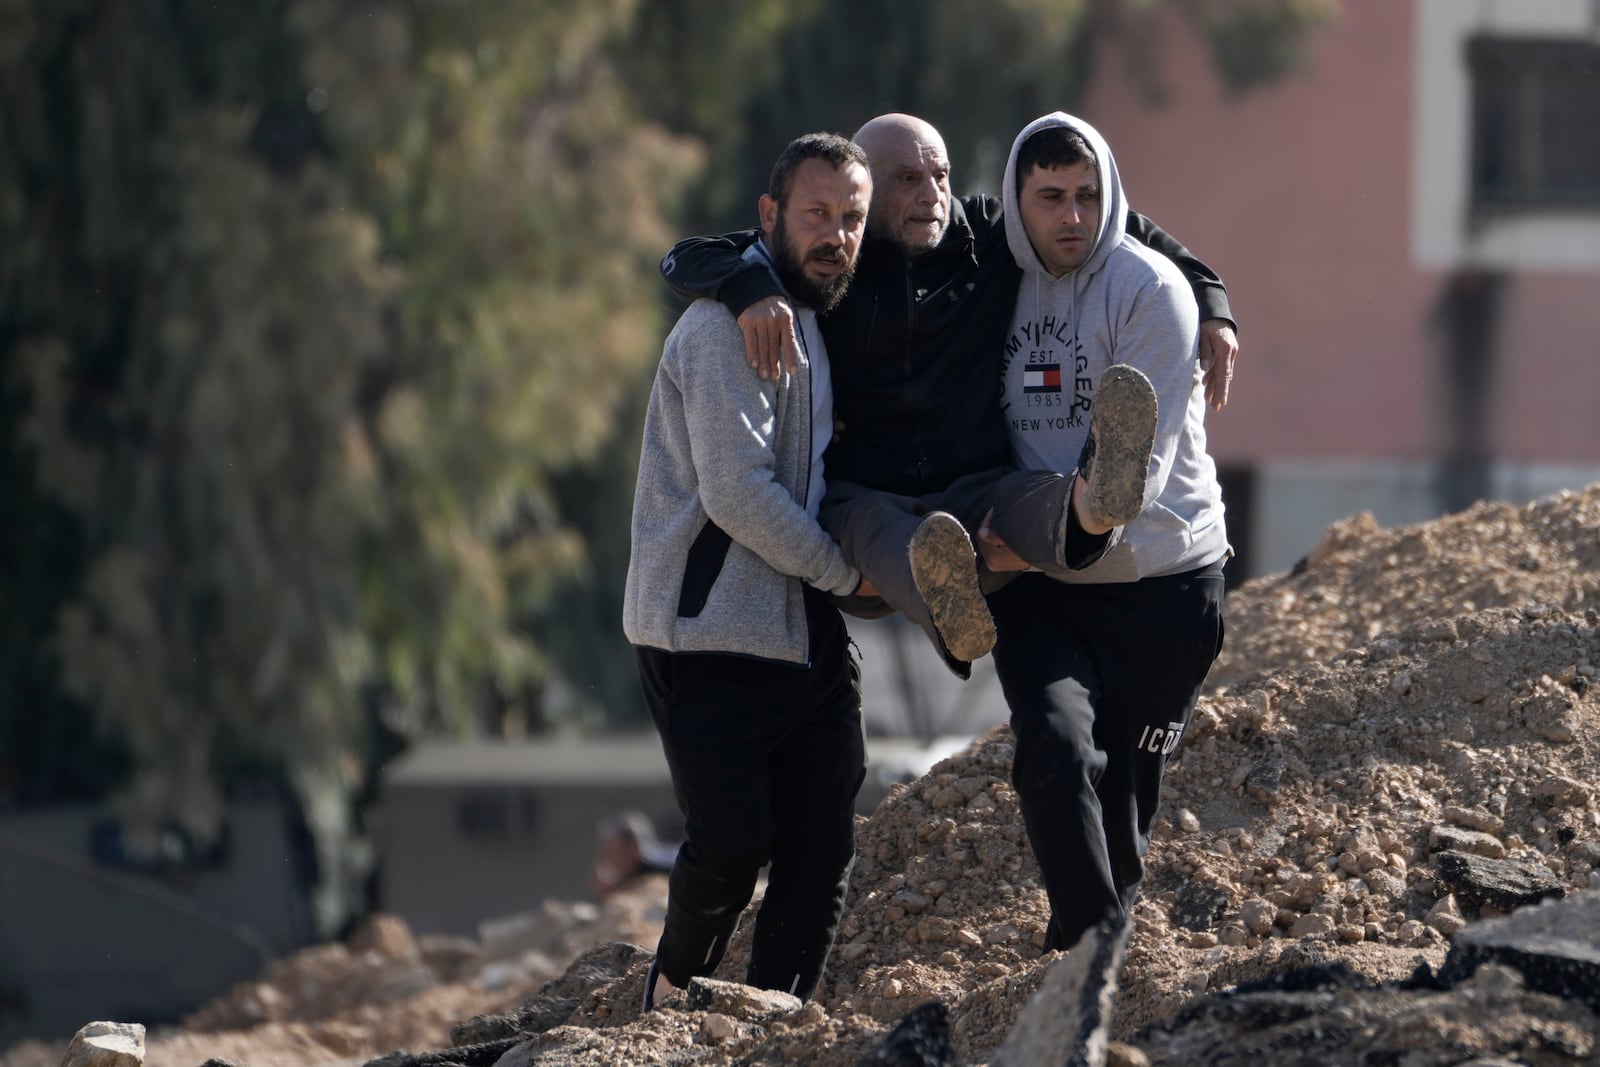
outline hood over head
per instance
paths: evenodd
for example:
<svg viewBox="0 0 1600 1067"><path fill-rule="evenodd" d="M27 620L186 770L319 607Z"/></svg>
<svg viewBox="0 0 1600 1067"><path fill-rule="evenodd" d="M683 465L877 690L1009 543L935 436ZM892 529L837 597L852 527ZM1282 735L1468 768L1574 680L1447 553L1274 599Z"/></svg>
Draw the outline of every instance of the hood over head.
<svg viewBox="0 0 1600 1067"><path fill-rule="evenodd" d="M1024 142L1036 132L1054 127L1067 127L1084 139L1095 154L1101 191L1099 224L1091 251L1085 262L1061 280L1090 275L1097 271L1125 237L1127 207L1117 168L1108 144L1096 129L1080 118L1058 111L1037 118L1022 129L1013 142L1006 166L1002 194L1005 227L1009 246L1017 263L1025 272L1050 279L1050 275L1034 250L1024 227L1017 192L1017 156Z"/></svg>

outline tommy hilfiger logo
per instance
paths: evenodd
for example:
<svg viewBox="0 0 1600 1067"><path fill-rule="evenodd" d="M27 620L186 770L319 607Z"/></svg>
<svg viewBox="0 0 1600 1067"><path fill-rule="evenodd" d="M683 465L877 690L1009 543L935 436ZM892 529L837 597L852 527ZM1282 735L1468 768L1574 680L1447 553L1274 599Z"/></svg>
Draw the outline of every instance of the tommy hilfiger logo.
<svg viewBox="0 0 1600 1067"><path fill-rule="evenodd" d="M1146 726L1142 732L1137 746L1138 750L1161 754L1170 754L1181 739L1184 729L1184 724L1180 722L1169 722L1165 728Z"/></svg>
<svg viewBox="0 0 1600 1067"><path fill-rule="evenodd" d="M1029 366L1023 370L1023 393L1061 392L1061 372L1059 363Z"/></svg>

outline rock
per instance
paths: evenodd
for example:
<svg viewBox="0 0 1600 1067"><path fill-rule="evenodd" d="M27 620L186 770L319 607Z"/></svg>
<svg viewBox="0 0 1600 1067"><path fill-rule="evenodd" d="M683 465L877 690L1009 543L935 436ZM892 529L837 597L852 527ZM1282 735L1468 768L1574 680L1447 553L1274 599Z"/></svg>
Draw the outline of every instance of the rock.
<svg viewBox="0 0 1600 1067"><path fill-rule="evenodd" d="M542 1032L564 1023L591 989L598 985L617 979L634 970L639 972L638 988L632 1002L636 1005L641 1002L645 965L653 955L637 945L615 942L597 946L579 956L562 976L545 984L536 995L509 1013L477 1016L456 1024L450 1032L455 1046L494 1042Z"/></svg>
<svg viewBox="0 0 1600 1067"><path fill-rule="evenodd" d="M1478 831L1466 830L1446 825L1436 825L1429 832L1429 848L1431 852L1451 850L1492 858L1502 858L1505 854L1505 846L1500 840L1490 834Z"/></svg>
<svg viewBox="0 0 1600 1067"><path fill-rule="evenodd" d="M703 1018L700 1029L700 1037L703 1043L710 1045L721 1044L740 1036L741 1028L739 1021L727 1015L716 1012L708 1012Z"/></svg>
<svg viewBox="0 0 1600 1067"><path fill-rule="evenodd" d="M957 1061L951 1047L947 1007L938 1001L929 1001L913 1009L899 1021L884 1040L865 1058L860 1061L859 1067L955 1067Z"/></svg>
<svg viewBox="0 0 1600 1067"><path fill-rule="evenodd" d="M418 939L419 953L424 964L443 982L456 982L461 981L479 972L487 962L487 955L477 942L469 938L438 935L427 935Z"/></svg>
<svg viewBox="0 0 1600 1067"><path fill-rule="evenodd" d="M368 1061L363 1067L486 1067L516 1059L516 1050L525 1043L522 1037L468 1045L458 1045L445 1050L417 1054L399 1051Z"/></svg>
<svg viewBox="0 0 1600 1067"><path fill-rule="evenodd" d="M1409 893L1406 883L1403 879L1382 868L1376 868L1365 873L1361 880L1373 894L1391 903L1397 904L1405 900Z"/></svg>
<svg viewBox="0 0 1600 1067"><path fill-rule="evenodd" d="M1565 892L1564 884L1547 868L1529 862L1492 859L1455 851L1443 851L1434 856L1440 881L1460 898L1506 912L1551 897L1561 897Z"/></svg>
<svg viewBox="0 0 1600 1067"><path fill-rule="evenodd" d="M1170 912L1170 920L1177 926L1193 931L1206 931L1214 929L1231 904L1231 898L1225 890L1217 886L1191 880L1180 888Z"/></svg>
<svg viewBox="0 0 1600 1067"><path fill-rule="evenodd" d="M1447 936L1453 935L1463 929L1466 923L1459 910L1455 897L1450 894L1439 900L1427 914L1425 921L1429 926Z"/></svg>
<svg viewBox="0 0 1600 1067"><path fill-rule="evenodd" d="M371 1003L395 1002L407 999L434 987L438 983L433 971L421 963L409 965L398 965L377 977L372 984L372 991L367 1000Z"/></svg>
<svg viewBox="0 0 1600 1067"><path fill-rule="evenodd" d="M1485 964L1502 964L1520 973L1527 987L1560 997L1578 999L1600 1013L1600 892L1585 891L1562 900L1555 900L1522 909L1510 915L1473 924L1457 936L1437 978L1444 985L1463 981Z"/></svg>
<svg viewBox="0 0 1600 1067"><path fill-rule="evenodd" d="M107 1021L94 1021L80 1028L71 1040L61 1063L62 1067L142 1067L146 1056L145 1028L142 1024Z"/></svg>
<svg viewBox="0 0 1600 1067"><path fill-rule="evenodd" d="M547 945L593 916L573 906L562 907L558 902L548 901L536 912L519 913L491 918L478 924L479 941L490 959L507 959Z"/></svg>
<svg viewBox="0 0 1600 1067"><path fill-rule="evenodd" d="M1555 806L1566 807L1584 807L1594 795L1594 787L1560 775L1553 775L1542 780L1534 786L1533 795Z"/></svg>
<svg viewBox="0 0 1600 1067"><path fill-rule="evenodd" d="M1244 781L1244 789L1251 798L1266 806L1270 807L1276 803L1282 787L1287 767L1283 761L1270 761L1254 767L1249 771Z"/></svg>
<svg viewBox="0 0 1600 1067"><path fill-rule="evenodd" d="M1087 931L1060 962L1054 963L1039 990L1028 1001L1006 1041L990 1060L990 1067L1031 1067L1036 1064L1100 1065L1105 1062L1112 1003L1117 987L1117 978L1130 935L1127 922L1105 922Z"/></svg>
<svg viewBox="0 0 1600 1067"><path fill-rule="evenodd" d="M1143 1051L1133 1046L1113 1041L1108 1047L1105 1062L1105 1067L1150 1067L1150 1061Z"/></svg>
<svg viewBox="0 0 1600 1067"><path fill-rule="evenodd" d="M1305 939L1327 939L1335 934L1335 922L1329 915L1320 913L1311 913L1299 917L1290 928L1289 933L1290 937Z"/></svg>
<svg viewBox="0 0 1600 1067"><path fill-rule="evenodd" d="M1141 1031L1134 1039L1151 1062L1166 1067L1242 1063L1380 1063L1461 1064L1537 1048L1545 1055L1531 1061L1518 1056L1515 1062L1586 1063L1595 1050L1594 1016L1580 1005L1565 1006L1525 992L1520 978L1490 964L1462 986L1439 992L1430 977L1405 983L1372 984L1340 963L1296 969L1199 999L1165 1024Z"/></svg>
<svg viewBox="0 0 1600 1067"><path fill-rule="evenodd" d="M1447 805L1442 813L1448 821L1456 826L1487 833L1499 833L1503 827L1505 821L1483 808L1469 807L1457 805Z"/></svg>
<svg viewBox="0 0 1600 1067"><path fill-rule="evenodd" d="M1227 643L1167 774L1107 1030L1106 1061L1181 1067L1227 1063L1600 1064L1600 1017L1584 1000L1539 991L1506 962L1481 962L1467 979L1435 984L1448 952L1482 924L1455 925L1558 886L1568 898L1600 885L1600 805L1585 787L1600 775L1600 486L1521 508L1483 504L1438 522L1387 531L1370 522L1340 524L1315 566L1229 590ZM386 1006L368 999L406 971L374 951L318 948L255 979L249 1042L233 1033L161 1052L160 1064L195 1064L215 1050L254 1064L338 1062L395 1048L441 1048L455 1019L495 1010L455 1029L456 1046L394 1060L396 1067L490 1066L595 1067L637 1063L676 1067L857 1067L917 1005L948 1006L948 1033L905 1063L986 1064L1019 1029L1020 1016L1068 957L1041 952L1049 911L1011 780L1016 744L999 726L916 781L898 786L857 829L858 859L836 948L818 994L800 1011L761 1020L685 1009L686 991L649 1016L637 1012L647 953L581 961L569 975L539 987L593 944L657 939L666 878L636 898L637 926L597 931L594 905L546 904L529 919L483 929L503 958L456 952L464 983ZM753 942L754 901L714 978L742 977ZM1494 871L1517 873L1510 887L1463 889L1450 878ZM1587 961L1558 936L1564 976ZM1274 987L1227 986L1283 974L1297 976ZM5 1060L0 1067L55 1067L58 1049L44 1062ZM1338 965L1371 981L1364 987L1331 973ZM434 1010L433 1030L411 1021ZM1231 900L1217 917L1212 892Z"/></svg>
<svg viewBox="0 0 1600 1067"><path fill-rule="evenodd" d="M614 1062L607 1058L608 1042L598 1033L574 1027L558 1027L552 1032L539 1034L517 1044L497 1060L467 1065L464 1061L438 1060L418 1067L453 1067L462 1062L464 1067L575 1067L579 1064ZM590 1058L591 1052L602 1059Z"/></svg>
<svg viewBox="0 0 1600 1067"><path fill-rule="evenodd" d="M700 977L691 978L686 990L687 1005L690 1010L716 1012L738 1019L761 1020L798 1011L803 1004L799 998L781 991L761 989L736 982Z"/></svg>
<svg viewBox="0 0 1600 1067"><path fill-rule="evenodd" d="M410 961L420 957L419 946L408 925L398 916L376 913L365 918L352 933L348 939L347 946L351 952L360 953L372 952L386 959Z"/></svg>
<svg viewBox="0 0 1600 1067"><path fill-rule="evenodd" d="M1245 902L1240 911L1240 920L1246 930L1255 935L1265 935L1271 931L1278 908L1270 902L1259 899L1253 899Z"/></svg>

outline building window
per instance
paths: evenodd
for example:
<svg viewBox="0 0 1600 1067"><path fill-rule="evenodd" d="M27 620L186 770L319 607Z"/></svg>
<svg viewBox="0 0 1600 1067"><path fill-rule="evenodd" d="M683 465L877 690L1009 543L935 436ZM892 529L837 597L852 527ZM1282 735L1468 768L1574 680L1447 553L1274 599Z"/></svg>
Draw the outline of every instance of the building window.
<svg viewBox="0 0 1600 1067"><path fill-rule="evenodd" d="M1600 45L1586 40L1517 38L1479 36L1468 40L1467 52L1473 87L1472 209L1475 216L1500 215L1554 209L1600 209L1600 84Z"/></svg>
<svg viewBox="0 0 1600 1067"><path fill-rule="evenodd" d="M458 798L456 808L457 829L463 837L479 841L510 840L534 836L537 824L537 805L531 790L509 788L486 788L464 791Z"/></svg>

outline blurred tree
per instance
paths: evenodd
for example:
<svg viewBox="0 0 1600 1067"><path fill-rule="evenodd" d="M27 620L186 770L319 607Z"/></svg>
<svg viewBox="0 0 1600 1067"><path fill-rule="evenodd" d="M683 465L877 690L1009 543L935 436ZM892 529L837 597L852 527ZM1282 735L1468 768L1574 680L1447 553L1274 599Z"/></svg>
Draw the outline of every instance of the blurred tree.
<svg viewBox="0 0 1600 1067"><path fill-rule="evenodd" d="M698 229L733 212L743 222L754 225L756 200L765 187L769 167L784 144L807 128L766 126L764 116L747 104L772 92L788 78L780 46L793 32L812 33L835 6L826 0L761 0L731 5L725 0L659 0L641 5L618 58L644 114L654 122L703 141L710 162L685 200L685 222ZM821 76L837 73L875 43L850 27L847 37L834 34L841 61ZM760 180L754 186L744 179L748 168L733 163L747 158Z"/></svg>
<svg viewBox="0 0 1600 1067"><path fill-rule="evenodd" d="M363 788L370 716L397 733L498 731L510 717L546 727L547 657L529 630L552 597L597 581L614 585L624 521L586 573L583 537L564 512L592 503L593 528L612 527L632 485L604 462L603 445L637 441L637 420L617 414L658 352L662 303L653 263L672 233L663 220L702 157L697 145L644 120L618 65L639 9L633 0L568 0L540 5L289 0L251 5L3 0L0 4L0 324L6 373L0 407L21 492L8 498L5 626L33 629L16 666L8 663L0 725L19 733L39 707L8 700L59 679L56 708L84 707L132 759L121 801L133 831L176 818L201 842L215 833L221 797L216 759L281 765L318 843L324 931L348 912L350 796ZM619 486L598 493L574 474L591 461Z"/></svg>
<svg viewBox="0 0 1600 1067"><path fill-rule="evenodd" d="M655 280L657 259L682 232L701 230L735 204L752 221L760 188L738 186L743 171L726 163L743 155L750 135L744 101L778 79L780 71L773 62L773 41L816 11L818 0L746 0L734 6L723 0L653 0L633 8L633 16L615 38L610 54L624 91L642 119L700 144L703 164L668 211L674 220L670 233L653 246L644 241L647 262L638 281L657 298L664 312L663 331L682 308ZM641 428L660 338L655 336L650 356L629 380L618 382L628 398L615 414L607 439L584 460L561 473L551 485L557 511L581 537L587 551L528 618L541 649L558 665L565 687L545 692L546 713L562 722L578 725L647 726L632 662L633 653L621 633L620 612L630 541L631 510Z"/></svg>
<svg viewBox="0 0 1600 1067"><path fill-rule="evenodd" d="M1154 102L1160 100L1160 36L1153 32L1169 8L1197 26L1207 40L1226 84L1238 91L1264 84L1295 69L1313 32L1336 13L1336 0L951 0L935 5L908 5L891 0L809 0L800 22L776 41L771 64L779 73L770 86L751 95L741 124L750 137L739 153L726 158L729 177L715 187L740 193L701 205L705 224L718 228L753 226L753 190L764 186L767 165L794 131L826 128L849 134L874 115L892 111L913 112L933 122L943 133L952 158L956 193L997 190L1012 137L1023 123L1047 111L1077 107L1088 82L1097 40L1114 35L1134 45L1132 59Z"/></svg>
<svg viewBox="0 0 1600 1067"><path fill-rule="evenodd" d="M212 753L236 736L282 765L322 840L326 919L338 911L345 737L357 713L352 573L365 532L382 529L382 498L360 451L349 408L364 367L386 359L385 316L398 291L393 269L378 259L376 226L353 209L305 102L286 5L8 3L3 77L6 248L0 316L9 390L27 399L17 419L34 486L69 515L83 552L56 591L55 616L34 619L70 696L94 710L97 727L131 752L131 775L120 794L131 850L155 852L162 821L176 821L203 845L217 834L222 793ZM15 724L49 709L6 709Z"/></svg>

